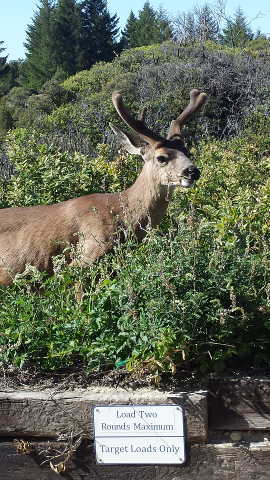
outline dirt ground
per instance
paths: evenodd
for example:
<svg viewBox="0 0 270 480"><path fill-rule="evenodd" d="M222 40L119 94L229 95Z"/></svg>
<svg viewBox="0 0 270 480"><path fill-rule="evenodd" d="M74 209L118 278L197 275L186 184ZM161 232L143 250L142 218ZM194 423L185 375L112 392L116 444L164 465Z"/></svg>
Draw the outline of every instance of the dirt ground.
<svg viewBox="0 0 270 480"><path fill-rule="evenodd" d="M20 369L12 366L6 367L1 366L0 369L0 390L5 391L17 389L29 389L37 391L47 389L56 389L60 391L83 389L91 387L103 387L137 389L143 387L174 391L194 391L205 387L207 382L207 378L199 378L191 372L185 371L178 372L177 375L165 374L162 375L152 374L146 371L134 372L130 372L122 368L101 373L87 373L81 368L72 371L68 370L52 373L47 373L32 369Z"/></svg>
<svg viewBox="0 0 270 480"><path fill-rule="evenodd" d="M76 369L49 373L42 372L34 369L20 369L13 366L8 367L0 366L0 390L3 391L28 389L39 391L47 389L53 389L59 391L86 389L90 387L104 387L133 389L144 388L151 388L174 392L179 391L191 392L202 389L207 390L210 380L217 377L215 374L203 376L195 373L189 370L183 370L179 371L174 375L168 373L159 375L151 373L141 370L137 372L130 372L123 368L99 373L87 373L81 366ZM233 370L225 372L217 378L254 378L258 376L270 379L270 368L267 369L249 369L248 371L238 370Z"/></svg>

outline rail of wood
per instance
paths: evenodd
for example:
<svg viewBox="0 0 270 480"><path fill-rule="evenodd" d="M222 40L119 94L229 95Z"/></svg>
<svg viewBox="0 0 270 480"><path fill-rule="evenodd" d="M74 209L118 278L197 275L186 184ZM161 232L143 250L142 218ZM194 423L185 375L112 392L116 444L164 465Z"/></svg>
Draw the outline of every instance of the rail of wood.
<svg viewBox="0 0 270 480"><path fill-rule="evenodd" d="M168 393L150 390L139 390L135 391L104 389L93 389L59 393L50 391L40 392L22 390L0 392L0 434L2 438L0 442L0 480L49 480L59 478L91 480L197 480L198 474L201 480L268 480L270 468L270 381L266 379L243 379L227 378L214 380L209 383L208 392L203 391L188 393ZM97 465L93 449L93 425L92 414L94 405L117 404L165 404L168 403L184 405L186 416L187 446L188 457L185 466L171 466L119 465L111 466ZM76 439L80 440L77 446Z"/></svg>
<svg viewBox="0 0 270 480"><path fill-rule="evenodd" d="M82 434L89 439L93 439L93 422L92 413L95 405L118 404L180 404L185 407L187 430L187 434L190 442L206 441L208 425L207 414L207 392L202 392L171 394L149 390L142 390L134 391L106 389L102 390L95 390L59 393L51 392L32 392L28 391L0 392L0 437L14 437L14 433L21 438L34 437L56 439L70 438L70 432L74 435Z"/></svg>

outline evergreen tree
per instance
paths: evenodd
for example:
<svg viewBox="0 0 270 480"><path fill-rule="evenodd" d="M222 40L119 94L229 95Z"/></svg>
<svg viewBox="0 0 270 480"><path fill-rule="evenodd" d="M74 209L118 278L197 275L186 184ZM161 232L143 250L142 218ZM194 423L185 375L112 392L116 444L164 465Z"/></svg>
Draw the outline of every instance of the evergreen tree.
<svg viewBox="0 0 270 480"><path fill-rule="evenodd" d="M24 44L26 48L26 59L22 68L22 83L26 86L35 90L38 90L44 82L51 78L56 69L56 65L54 59L54 43L52 35L52 29L54 14L54 8L51 0L41 0L32 20L32 24L28 26L26 33L26 40Z"/></svg>
<svg viewBox="0 0 270 480"><path fill-rule="evenodd" d="M170 20L169 20L167 12L161 7L155 12L156 14L157 22L159 30L160 30L159 41L158 43L168 40L172 38L172 29Z"/></svg>
<svg viewBox="0 0 270 480"><path fill-rule="evenodd" d="M7 94L14 86L18 86L21 64L21 60L14 60L5 65L8 67L3 75L0 74L0 96L3 96Z"/></svg>
<svg viewBox="0 0 270 480"><path fill-rule="evenodd" d="M3 52L7 49L3 46L2 46L4 43L4 41L0 41L0 77L4 75L8 72L9 66L8 68L7 59L8 55L4 56L1 56L2 52Z"/></svg>
<svg viewBox="0 0 270 480"><path fill-rule="evenodd" d="M8 55L2 56L1 54L7 49L3 46L4 42L2 41L0 41L0 97L1 97L7 93L6 84L7 75L9 72L9 67L7 63L7 59Z"/></svg>
<svg viewBox="0 0 270 480"><path fill-rule="evenodd" d="M189 43L194 44L197 40L197 28L195 16L192 12L188 12L186 15L185 21L184 26L185 24L184 36L185 34L185 43Z"/></svg>
<svg viewBox="0 0 270 480"><path fill-rule="evenodd" d="M203 42L208 41L206 40L218 41L219 25L210 7L206 4L200 8L199 7L195 8L196 22L196 31L197 29L196 36L198 41Z"/></svg>
<svg viewBox="0 0 270 480"><path fill-rule="evenodd" d="M148 45L156 43L160 43L171 38L171 30L170 23L164 10L155 11L148 1L147 1L139 12L137 19L131 12L123 34L126 35L128 39L128 47L132 47Z"/></svg>
<svg viewBox="0 0 270 480"><path fill-rule="evenodd" d="M253 39L253 34L250 28L247 23L247 20L240 6L236 11L234 15L234 19L227 19L225 27L221 36L221 42L225 45L232 47L244 47L249 41Z"/></svg>
<svg viewBox="0 0 270 480"><path fill-rule="evenodd" d="M123 48L130 48L134 47L133 42L135 38L136 40L136 30L137 20L132 10L131 11L129 17L128 17L126 25L122 33L121 41L120 42Z"/></svg>
<svg viewBox="0 0 270 480"><path fill-rule="evenodd" d="M79 5L81 21L80 50L80 60L79 58L80 69L86 69L98 61L109 61L113 58L115 50L117 49L116 42L116 37L118 33L118 29L117 25L119 20L116 14L111 16L107 8L107 4L105 0L84 0Z"/></svg>
<svg viewBox="0 0 270 480"><path fill-rule="evenodd" d="M78 70L79 56L79 44L81 27L79 9L75 0L59 0L55 10L52 31L52 36L54 44L54 51L53 55L55 64L57 68L69 74L73 74Z"/></svg>

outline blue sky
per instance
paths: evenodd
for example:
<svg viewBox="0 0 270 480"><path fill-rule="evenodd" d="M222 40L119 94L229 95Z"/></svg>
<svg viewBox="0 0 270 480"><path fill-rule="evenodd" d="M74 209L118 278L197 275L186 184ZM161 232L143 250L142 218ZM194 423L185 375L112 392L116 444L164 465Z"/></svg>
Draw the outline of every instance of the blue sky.
<svg viewBox="0 0 270 480"><path fill-rule="evenodd" d="M24 50L23 43L25 39L25 31L28 24L31 23L31 19L38 3L38 0L11 0L13 1L2 0L0 24L0 40L4 40L4 44L10 60L24 57ZM252 30L260 29L264 33L270 35L270 7L269 0L258 0L257 2L253 0L228 0L226 3L226 11L228 15L232 14L240 5L251 24ZM135 14L140 10L145 2L145 0L132 0L132 2L121 0L108 0L108 7L111 14L117 13L120 19L120 27L123 28L131 8ZM150 4L155 8L162 6L172 17L178 13L192 9L196 5L202 5L207 2L204 0L183 0L180 2L176 0L169 0L165 1L155 0L150 0ZM208 1L208 5L214 5L212 1Z"/></svg>

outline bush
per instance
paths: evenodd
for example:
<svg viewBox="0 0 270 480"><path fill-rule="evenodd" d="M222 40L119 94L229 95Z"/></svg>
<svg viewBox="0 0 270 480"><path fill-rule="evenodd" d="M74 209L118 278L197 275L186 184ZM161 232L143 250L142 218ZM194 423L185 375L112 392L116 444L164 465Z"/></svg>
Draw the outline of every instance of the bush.
<svg viewBox="0 0 270 480"><path fill-rule="evenodd" d="M0 289L0 350L2 362L23 366L34 365L49 370L80 365L85 369L99 371L121 365L143 372L147 369L157 377L161 371L175 372L178 368L193 369L200 373L218 371L233 366L269 366L270 344L270 298L269 201L270 187L269 58L245 51L218 50L213 44L183 48L176 45L168 44L128 50L110 64L99 64L64 81L61 87L48 82L40 96L29 97L24 89L13 89L5 101L9 109L19 112L28 103L32 126L28 129L17 129L8 133L0 168L11 173L10 162L14 165L15 173L10 179L8 174L0 183L0 202L2 207L53 203L91 192L120 191L136 179L141 161L117 154L105 143L111 139L108 126L110 121L123 126L111 103L111 91L116 88L123 90L126 103L134 113L147 106L147 124L155 130L165 133L171 119L177 116L186 104L189 90L195 86L207 91L209 98L203 113L188 125L184 133L194 156L202 171L202 176L195 189L176 191L167 216L158 230L149 232L144 242L138 246L131 237L124 246L117 246L113 255L108 255L86 270L68 269L62 256L55 257L55 276L50 278L28 267L16 280L16 284L8 289ZM73 285L76 280L84 285L85 295L81 304L75 302ZM33 292L36 282L42 286L41 296Z"/></svg>
<svg viewBox="0 0 270 480"><path fill-rule="evenodd" d="M0 106L0 141L4 138L7 132L7 131L13 127L13 119L11 114L10 111L5 104L6 103L1 103Z"/></svg>
<svg viewBox="0 0 270 480"><path fill-rule="evenodd" d="M18 129L9 133L6 142L6 146L10 161L14 166L16 173L9 179L0 179L0 207L28 206L54 203L86 194L103 191L118 191L122 189L136 177L140 163L133 160L129 157L119 155L113 163L108 161L110 157L110 149L108 145L98 145L97 150L97 155L91 158L76 152L72 155L58 150L55 146L44 143L43 134L22 129Z"/></svg>
<svg viewBox="0 0 270 480"><path fill-rule="evenodd" d="M259 106L263 106L265 113L269 115L270 69L269 55L261 56L253 50L234 50L208 43L185 48L171 43L147 47L142 47L125 51L111 63L99 63L87 71L82 71L67 79L60 85L55 81L47 82L39 95L32 95L27 101L25 97L26 92L18 88L10 92L10 106L14 108L13 119L17 125L30 127L47 134L49 144L53 141L60 145L59 136L63 139L62 143L67 145L67 150L72 154L76 151L85 154L93 154L98 143L106 143L109 136L108 122L111 121L122 124L114 110L111 101L111 90L118 89L124 93L125 101L135 115L145 106L148 108L146 120L150 128L164 133L172 119L178 116L187 103L190 89L196 87L206 91L210 95L202 113L189 123L187 131L196 142L198 138L204 137L227 138L240 133L244 128L247 115L257 110Z"/></svg>
<svg viewBox="0 0 270 480"><path fill-rule="evenodd" d="M64 82L63 87L77 96L69 121L74 122L83 134L89 134L88 124L94 125L95 130L104 136L104 126L113 113L110 97L112 90L119 89L124 92L125 98L134 113L140 111L143 106L148 107L147 122L151 128L164 130L171 120L177 116L188 100L189 90L195 87L208 92L209 98L202 116L197 117L196 124L200 124L196 135L209 135L222 138L234 135L243 129L246 116L260 105L268 106L269 112L270 70L269 57L254 56L248 51L236 51L209 43L192 47L182 47L167 43L168 44L137 48L125 51L110 64L99 64L87 71L81 72ZM196 130L192 121L188 130L193 136ZM94 136L93 141L101 142L100 137Z"/></svg>
<svg viewBox="0 0 270 480"><path fill-rule="evenodd" d="M270 147L269 136L251 133L248 129L245 134L228 142L216 141L208 142L193 152L202 170L202 176L197 187L188 191L177 190L168 215L158 230L150 231L142 245L136 245L131 238L125 245L117 247L113 255L108 255L90 268L83 270L66 268L62 256L54 258L55 277L48 278L30 269L18 277L16 285L7 290L0 288L1 316L1 362L19 365L34 365L49 370L79 365L87 370L103 371L119 365L126 365L128 369L152 373L156 378L164 371L174 372L181 368L192 369L200 373L220 371L231 366L269 366L270 342L270 259L269 239ZM11 183L8 197L13 203L17 202L16 192L28 183L34 193L33 180L39 187L42 202L53 200L48 185L59 199L69 196L76 189L75 178L81 189L92 179L91 191L101 186L100 181L106 178L111 187L121 188L128 178L118 181L122 163L120 156L116 164L106 162L107 147L100 145L99 156L94 161L100 176L78 155L69 159L55 156L42 145L38 146L43 161L35 164L36 171L29 174L22 147L31 152L31 140L25 132L21 132L19 152L22 156L21 165L24 178L21 186ZM73 283L80 280L86 292L81 304L75 303ZM42 295L36 295L30 288L38 279L43 285ZM30 188L26 187L20 201L30 200ZM56 163L55 174L49 169L52 161ZM137 172L130 170L129 181ZM46 180L43 186L40 182L43 176Z"/></svg>

